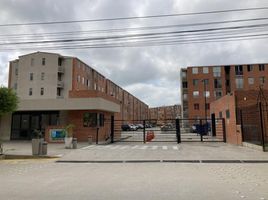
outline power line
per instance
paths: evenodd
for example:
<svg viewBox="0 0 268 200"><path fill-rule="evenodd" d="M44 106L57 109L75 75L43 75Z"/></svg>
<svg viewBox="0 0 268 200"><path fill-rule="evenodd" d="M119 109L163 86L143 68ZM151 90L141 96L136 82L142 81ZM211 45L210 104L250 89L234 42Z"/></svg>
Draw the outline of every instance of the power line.
<svg viewBox="0 0 268 200"><path fill-rule="evenodd" d="M26 34L4 34L0 35L0 37L9 37L14 38L21 36L35 36L40 37L56 35L71 35L79 33L81 34L94 33L106 33L128 31L148 30L162 29L173 28L183 27L196 26L212 25L221 24L233 23L244 22L257 21L268 20L268 17L264 18L252 18L246 19L226 20L222 21L206 22L195 23L181 24L177 24L158 26L147 26L137 27L127 28L107 29L94 30L80 31L73 31L53 32L42 33Z"/></svg>
<svg viewBox="0 0 268 200"><path fill-rule="evenodd" d="M191 30L173 31L163 32L145 33L139 34L135 34L119 35L111 36L103 37L105 36L97 37L92 37L80 38L70 39L50 40L31 41L21 42L1 43L0 42L0 46L13 45L37 44L57 43L62 43L79 42L94 41L107 40L116 39L129 38L133 38L153 36L169 35L174 34L189 33L206 32L210 32L222 30L237 30L245 28L255 28L264 27L268 26L267 22L266 24L247 25L241 26L224 27L216 28L197 29Z"/></svg>
<svg viewBox="0 0 268 200"><path fill-rule="evenodd" d="M137 16L127 17L107 18L95 19L75 20L58 21L38 22L34 22L20 23L16 23L0 24L0 27L4 27L21 26L45 25L64 24L79 23L99 22L108 21L129 20L138 19L145 19L156 18L173 17L186 16L195 15L214 14L224 13L233 12L255 11L258 10L267 10L268 8L268 7L253 7L251 8L229 9L225 10L223 10L205 11L197 12L184 13L168 14L157 15Z"/></svg>

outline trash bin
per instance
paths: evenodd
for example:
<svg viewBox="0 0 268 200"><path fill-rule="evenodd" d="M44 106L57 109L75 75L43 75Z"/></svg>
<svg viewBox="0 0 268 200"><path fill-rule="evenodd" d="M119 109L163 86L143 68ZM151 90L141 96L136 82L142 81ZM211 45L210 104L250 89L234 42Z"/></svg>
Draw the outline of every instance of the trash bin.
<svg viewBox="0 0 268 200"><path fill-rule="evenodd" d="M47 155L47 147L48 143L44 141L42 143L42 148L41 155Z"/></svg>
<svg viewBox="0 0 268 200"><path fill-rule="evenodd" d="M72 142L73 148L73 149L77 149L77 138L73 138Z"/></svg>
<svg viewBox="0 0 268 200"><path fill-rule="evenodd" d="M92 143L92 136L88 136L88 144L91 145Z"/></svg>

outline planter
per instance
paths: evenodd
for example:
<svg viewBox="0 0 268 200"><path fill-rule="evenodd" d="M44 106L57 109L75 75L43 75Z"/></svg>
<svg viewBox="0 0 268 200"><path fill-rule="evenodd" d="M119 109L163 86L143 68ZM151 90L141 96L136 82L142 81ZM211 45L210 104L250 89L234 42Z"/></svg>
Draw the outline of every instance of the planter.
<svg viewBox="0 0 268 200"><path fill-rule="evenodd" d="M72 147L72 142L73 138L71 137L66 137L64 138L65 144L65 148L67 149L71 149Z"/></svg>
<svg viewBox="0 0 268 200"><path fill-rule="evenodd" d="M32 155L39 155L41 151L41 147L40 149L41 145L42 139L32 139Z"/></svg>

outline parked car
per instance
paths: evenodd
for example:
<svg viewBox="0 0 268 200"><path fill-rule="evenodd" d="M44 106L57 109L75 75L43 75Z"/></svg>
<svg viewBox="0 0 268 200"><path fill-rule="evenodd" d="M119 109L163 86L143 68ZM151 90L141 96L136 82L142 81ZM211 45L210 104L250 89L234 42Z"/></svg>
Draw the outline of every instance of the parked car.
<svg viewBox="0 0 268 200"><path fill-rule="evenodd" d="M138 129L143 129L144 128L143 124L136 124L136 125Z"/></svg>
<svg viewBox="0 0 268 200"><path fill-rule="evenodd" d="M132 124L128 125L130 126L130 130L132 131L136 131L138 128L136 125Z"/></svg>
<svg viewBox="0 0 268 200"><path fill-rule="evenodd" d="M153 127L152 124L147 124L146 123L145 128L152 128Z"/></svg>
<svg viewBox="0 0 268 200"><path fill-rule="evenodd" d="M161 131L169 131L174 130L174 126L170 123L166 124L162 126L161 127Z"/></svg>
<svg viewBox="0 0 268 200"><path fill-rule="evenodd" d="M131 129L130 125L128 124L123 124L121 127L122 131L130 131Z"/></svg>

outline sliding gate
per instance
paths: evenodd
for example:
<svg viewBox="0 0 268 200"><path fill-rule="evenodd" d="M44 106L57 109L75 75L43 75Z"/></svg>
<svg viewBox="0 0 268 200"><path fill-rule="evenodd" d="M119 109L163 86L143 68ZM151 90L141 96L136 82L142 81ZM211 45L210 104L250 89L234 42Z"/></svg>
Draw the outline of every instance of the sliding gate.
<svg viewBox="0 0 268 200"><path fill-rule="evenodd" d="M178 143L185 142L226 142L225 131L225 124L224 119L167 119L162 122L155 120L132 120L134 121L115 120L112 116L111 125L111 142L141 142L145 143L148 142L174 142Z"/></svg>

